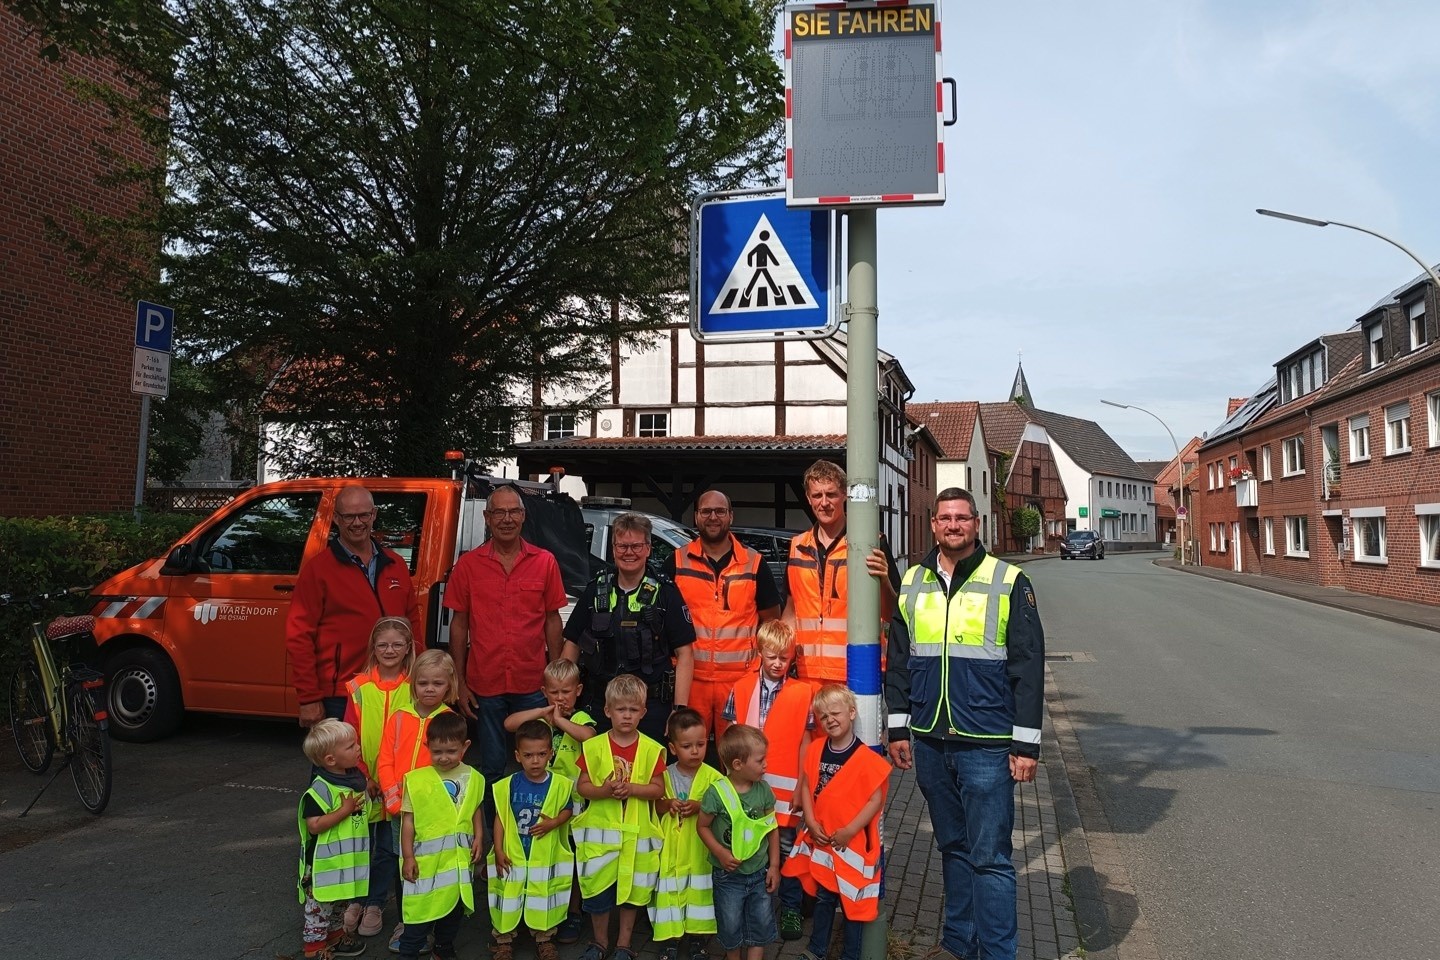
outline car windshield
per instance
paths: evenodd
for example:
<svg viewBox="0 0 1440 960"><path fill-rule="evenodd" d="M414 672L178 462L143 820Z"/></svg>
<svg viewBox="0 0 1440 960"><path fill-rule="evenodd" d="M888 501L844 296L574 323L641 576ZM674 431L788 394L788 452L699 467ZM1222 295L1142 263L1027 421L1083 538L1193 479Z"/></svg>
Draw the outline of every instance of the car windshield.
<svg viewBox="0 0 1440 960"><path fill-rule="evenodd" d="M1066 539L1072 542L1083 542L1091 539L1096 535L1092 532L1088 531L1071 532Z"/></svg>

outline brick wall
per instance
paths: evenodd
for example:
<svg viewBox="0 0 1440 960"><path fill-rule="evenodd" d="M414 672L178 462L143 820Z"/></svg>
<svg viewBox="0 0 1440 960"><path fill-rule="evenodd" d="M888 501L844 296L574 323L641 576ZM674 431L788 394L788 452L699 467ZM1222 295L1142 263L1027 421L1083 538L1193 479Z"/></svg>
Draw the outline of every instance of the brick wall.
<svg viewBox="0 0 1440 960"><path fill-rule="evenodd" d="M996 553L1018 553L1024 550L1024 539L1015 537L1011 518L1015 510L1028 505L1035 506L1042 514L1041 534L1035 539L1037 550L1055 551L1064 535L1066 496L1058 467L1048 445L1024 440L1008 466L1010 473L1005 488L1005 508L997 512L993 541ZM1057 536L1050 534L1051 525L1058 522L1062 532ZM1039 469L1039 493L1034 490L1034 472Z"/></svg>
<svg viewBox="0 0 1440 960"><path fill-rule="evenodd" d="M121 215L137 197L98 186L94 180L103 168L95 146L97 141L132 158L144 155L140 142L106 133L108 120L101 106L78 104L64 86L67 70L95 79L107 79L102 64L75 59L62 68L37 57L38 43L18 17L0 6L0 138L0 515L39 515L123 508L132 502L140 402L129 390L135 303L121 295L91 288L70 275L71 263L46 231L46 218L73 225L75 207Z"/></svg>

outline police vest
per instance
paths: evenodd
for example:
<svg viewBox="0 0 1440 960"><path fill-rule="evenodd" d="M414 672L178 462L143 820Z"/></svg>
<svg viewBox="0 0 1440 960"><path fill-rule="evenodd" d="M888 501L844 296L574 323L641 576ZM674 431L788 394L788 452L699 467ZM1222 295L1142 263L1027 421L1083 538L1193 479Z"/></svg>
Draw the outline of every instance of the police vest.
<svg viewBox="0 0 1440 960"><path fill-rule="evenodd" d="M303 800L297 815L301 846L299 865L299 901L304 904L307 878L314 899L322 904L360 899L367 895L369 874L369 830L364 795L360 794L362 802L354 813L314 837L314 849L307 854L310 836L303 810ZM323 816L334 813L347 795L354 793L316 776L306 794L321 807Z"/></svg>
<svg viewBox="0 0 1440 960"><path fill-rule="evenodd" d="M457 804L438 773L432 766L425 766L405 774L404 785L413 809L414 831L413 850L418 869L417 881L403 881L403 921L407 924L438 920L447 916L462 902L466 913L472 913L474 908L473 881L471 870L472 847L475 839L473 819L484 795L485 783L483 775L472 769L466 782L464 795Z"/></svg>
<svg viewBox="0 0 1440 960"><path fill-rule="evenodd" d="M717 575L707 558L698 539L675 554L676 569L675 582L692 616L696 639L692 648L694 660L694 679L703 681L732 680L742 673L753 655L758 619L756 595L761 559L758 553L747 549L731 535L731 560Z"/></svg>
<svg viewBox="0 0 1440 960"><path fill-rule="evenodd" d="M667 812L660 820L663 839L656 895L649 912L655 941L671 940L688 935L714 934L717 930L713 899L712 866L708 850L698 834L696 816L681 818ZM685 799L699 801L714 783L724 778L712 767L703 763L697 770ZM668 769L665 774L665 797L680 799Z"/></svg>
<svg viewBox="0 0 1440 960"><path fill-rule="evenodd" d="M881 882L880 859L879 812L853 837L844 849L816 844L806 828L799 829L790 857L782 867L782 874L799 879L806 892L814 896L819 885L839 894L845 917L851 920L874 920L878 915ZM857 749L812 802L812 814L821 829L831 835L849 823L877 792L884 798L888 790L889 764L867 746ZM820 763L826 740L818 737L807 750L804 765L808 785L818 783Z"/></svg>
<svg viewBox="0 0 1440 960"><path fill-rule="evenodd" d="M648 621L656 615L660 582L649 576L644 577L637 589L626 597L625 609L615 611L619 598L617 585L613 574L602 574L597 580L590 621L580 640L581 664L588 674L587 682L592 688L620 674L628 673L652 676L663 673L670 668L670 649ZM590 689L590 696L603 695L603 690Z"/></svg>
<svg viewBox="0 0 1440 960"><path fill-rule="evenodd" d="M626 801L605 797L589 800L586 809L574 819L572 832L582 896L595 897L613 885L616 889L616 904L648 905L657 883L662 840L653 802L633 799ZM582 748L588 777L593 785L602 785L615 769L609 735L599 735L584 742ZM630 775L631 784L647 784L664 750L657 742L641 733Z"/></svg>
<svg viewBox="0 0 1440 960"><path fill-rule="evenodd" d="M494 931L503 934L515 930L523 920L528 929L540 931L551 930L566 919L574 870L569 830L565 824L531 841L530 850L526 853L511 803L512 781L524 773L518 773L497 782L491 790L503 834L503 848L510 862L509 872L502 877L496 868L494 846L487 856L487 899ZM553 772L539 815L547 819L557 817L568 808L573 794L574 781Z"/></svg>
<svg viewBox="0 0 1440 960"><path fill-rule="evenodd" d="M360 723L358 731L363 759L371 779L379 783L378 760L385 726L396 710L413 707L412 691L408 680L402 675L398 684L388 689L382 689L378 666L351 679L346 686ZM387 819L387 812L384 803L371 803L369 807L371 822Z"/></svg>
<svg viewBox="0 0 1440 960"><path fill-rule="evenodd" d="M800 747L812 710L814 686L806 681L787 678L776 695L762 726L758 717L760 678L758 671L743 676L734 689L734 707L737 721L763 730L770 744L764 778L776 796L776 818L781 826L793 826L798 824L800 809L793 797L800 766Z"/></svg>
<svg viewBox="0 0 1440 960"><path fill-rule="evenodd" d="M766 837L778 827L774 810L754 819L744 810L740 797L733 784L727 779L719 779L713 788L731 820L731 831L730 850L737 859L743 862L756 854L766 842Z"/></svg>
<svg viewBox="0 0 1440 960"><path fill-rule="evenodd" d="M995 741L1012 739L1014 716L1014 697L1008 681L1006 639L1012 589L1021 572L1019 568L987 554L963 584L949 597L935 570L921 564L908 569L899 596L900 611L910 635L911 728L916 734L939 733Z"/></svg>

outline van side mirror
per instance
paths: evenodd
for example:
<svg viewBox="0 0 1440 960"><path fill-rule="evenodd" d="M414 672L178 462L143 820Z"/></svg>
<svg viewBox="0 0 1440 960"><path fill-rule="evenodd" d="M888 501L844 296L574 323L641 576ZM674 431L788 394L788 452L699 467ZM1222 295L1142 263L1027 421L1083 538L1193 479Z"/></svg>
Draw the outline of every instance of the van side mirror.
<svg viewBox="0 0 1440 960"><path fill-rule="evenodd" d="M177 545L170 553L160 571L161 575L171 576L191 573L204 566L199 560L195 551L195 545L191 543Z"/></svg>

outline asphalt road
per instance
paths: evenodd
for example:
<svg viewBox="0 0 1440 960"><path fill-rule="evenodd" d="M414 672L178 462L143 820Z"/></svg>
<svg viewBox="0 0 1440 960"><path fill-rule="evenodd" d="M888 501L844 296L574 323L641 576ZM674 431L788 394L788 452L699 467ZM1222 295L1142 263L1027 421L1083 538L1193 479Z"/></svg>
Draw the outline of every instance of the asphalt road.
<svg viewBox="0 0 1440 960"><path fill-rule="evenodd" d="M1208 957L1243 960L1385 957L1396 960L1440 958L1440 775L1440 635L1153 566L1151 556L1112 555L1102 562L1045 561L1029 565L1044 619L1049 653L1081 653L1075 662L1052 662L1052 670L1162 957L1175 960Z"/></svg>

